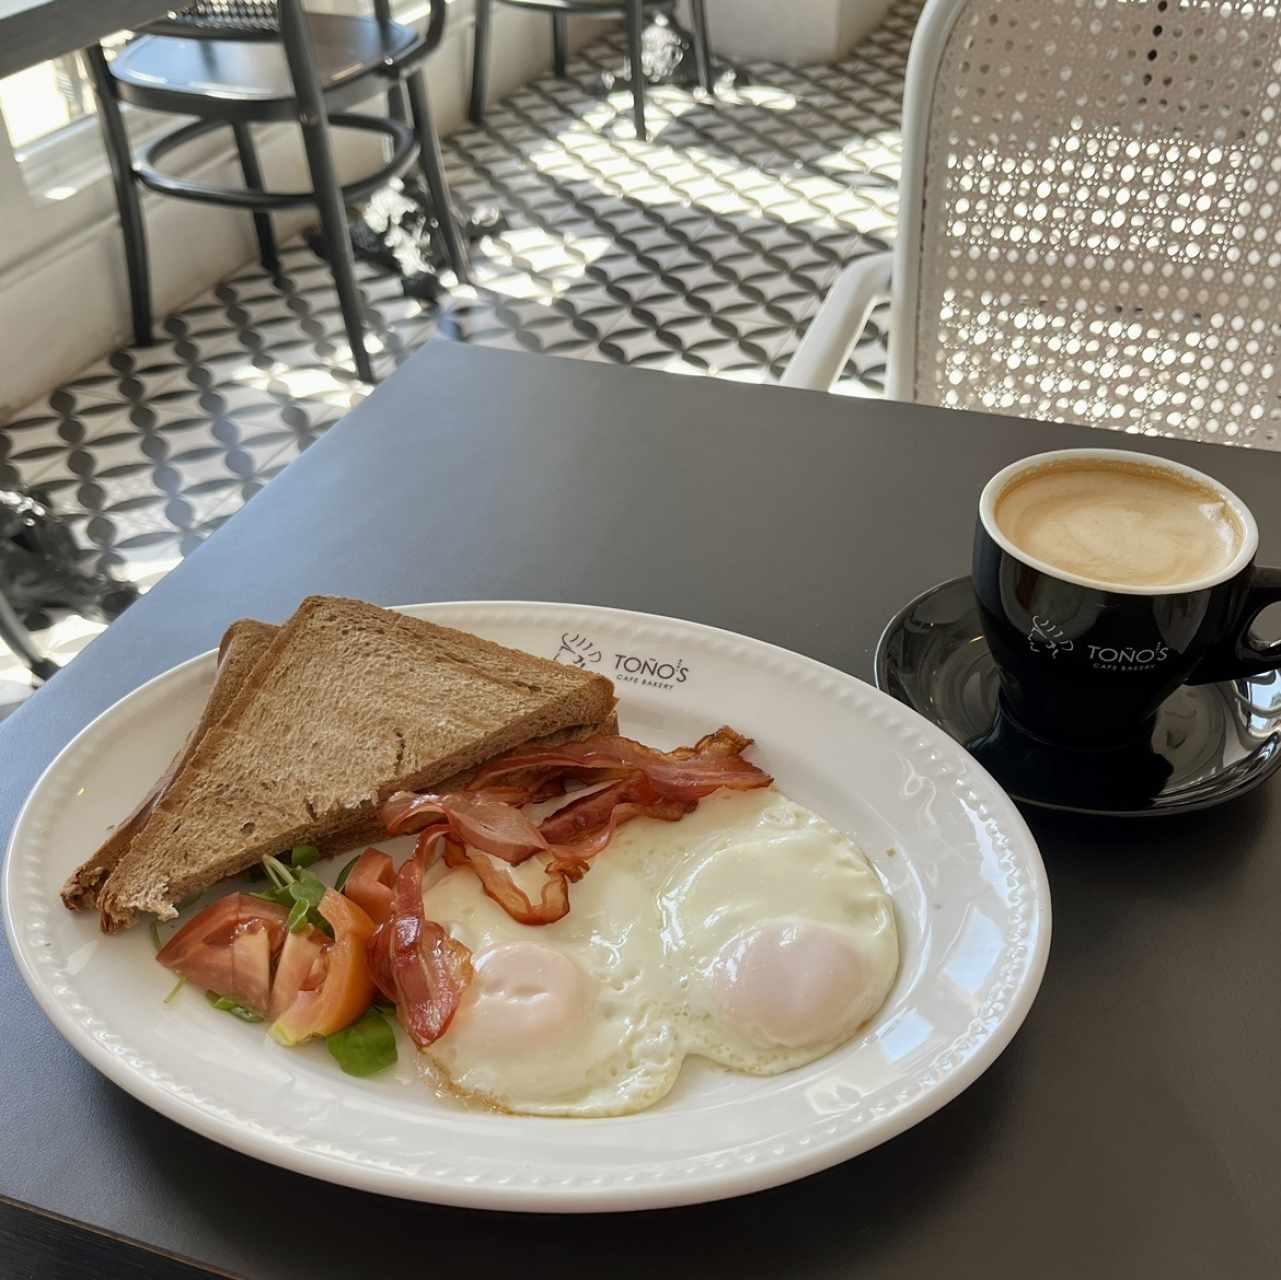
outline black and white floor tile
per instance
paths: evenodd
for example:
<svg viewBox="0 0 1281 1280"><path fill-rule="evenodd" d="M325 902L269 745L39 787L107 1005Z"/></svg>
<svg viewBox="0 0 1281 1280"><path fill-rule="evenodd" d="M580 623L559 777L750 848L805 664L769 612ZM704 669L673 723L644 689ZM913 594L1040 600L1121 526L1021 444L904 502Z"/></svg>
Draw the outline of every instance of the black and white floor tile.
<svg viewBox="0 0 1281 1280"><path fill-rule="evenodd" d="M465 128L443 143L455 200L463 206L498 206L507 228L475 246L475 287L455 287L434 304L405 298L398 278L361 265L380 377L428 341L457 341L755 382L778 377L828 286L846 262L889 245L895 221L902 81L919 0L902 0L879 29L839 64L804 67L753 63L739 83L728 78L715 97L662 86L648 96L650 141L635 139L627 91L600 96L600 75L623 62L622 35L610 32L571 61L569 79L541 78L494 106L484 128ZM285 249L279 278L248 267L166 320L156 346L113 351L0 427L0 487L21 483L47 495L70 520L86 554L147 588L226 520L371 389L355 379L328 270L299 240ZM881 386L886 352L875 323L847 366L837 390L860 395ZM81 618L29 618L55 660L67 660L100 628ZM0 713L26 695L31 683L16 662L0 652Z"/></svg>

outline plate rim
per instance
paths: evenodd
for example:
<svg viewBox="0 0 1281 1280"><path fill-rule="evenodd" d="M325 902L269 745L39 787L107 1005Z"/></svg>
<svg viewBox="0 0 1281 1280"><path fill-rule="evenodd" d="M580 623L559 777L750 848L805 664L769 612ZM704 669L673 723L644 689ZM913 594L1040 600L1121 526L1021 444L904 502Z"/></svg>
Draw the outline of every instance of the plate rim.
<svg viewBox="0 0 1281 1280"><path fill-rule="evenodd" d="M849 1160L914 1127L958 1097L984 1074L1017 1035L1040 990L1051 946L1053 920L1049 881L1037 841L1014 800L995 778L940 727L875 684L802 653L754 636L686 618L572 601L487 599L419 602L386 606L398 612L455 608L549 610L580 609L643 622L688 628L756 646L834 678L859 684L875 699L884 699L895 715L950 755L959 753L968 771L987 784L1008 810L999 817L1004 829L1022 844L1039 926L1022 977L998 1023L963 1063L891 1115L872 1118L850 1135L781 1160L683 1172L677 1180L584 1192L570 1187L408 1181L402 1173L353 1164L311 1149L297 1147L210 1114L152 1081L87 1033L39 976L19 935L13 904L17 872L14 854L32 807L48 779L93 730L125 702L215 656L214 647L173 665L128 691L85 724L46 766L23 802L6 845L3 890L6 937L19 972L37 1004L67 1042L88 1064L150 1109L214 1142L270 1164L338 1185L400 1198L450 1206L521 1212L602 1212L635 1211L714 1202L793 1182Z"/></svg>

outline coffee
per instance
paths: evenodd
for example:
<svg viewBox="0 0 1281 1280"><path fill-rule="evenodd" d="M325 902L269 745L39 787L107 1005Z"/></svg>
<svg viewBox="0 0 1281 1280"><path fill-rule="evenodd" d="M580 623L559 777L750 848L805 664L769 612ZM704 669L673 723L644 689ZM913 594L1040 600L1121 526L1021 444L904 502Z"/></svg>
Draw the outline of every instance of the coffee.
<svg viewBox="0 0 1281 1280"><path fill-rule="evenodd" d="M1143 454L1098 448L1060 451L1021 460L994 475L980 494L973 560L973 582L985 640L998 669L1000 716L1013 733L1078 751L1136 751L1149 742L1156 711L1181 685L1233 680L1281 668L1281 643L1261 644L1251 630L1259 611L1281 598L1281 570L1257 568L1253 562L1258 537L1253 518L1242 501L1209 476Z"/></svg>
<svg viewBox="0 0 1281 1280"><path fill-rule="evenodd" d="M1219 491L1171 471L1126 460L1084 459L1057 461L1019 473L996 499L994 523L1016 549L1058 571L1117 589L1173 588L1207 579L1227 569L1241 549L1245 533L1234 511Z"/></svg>

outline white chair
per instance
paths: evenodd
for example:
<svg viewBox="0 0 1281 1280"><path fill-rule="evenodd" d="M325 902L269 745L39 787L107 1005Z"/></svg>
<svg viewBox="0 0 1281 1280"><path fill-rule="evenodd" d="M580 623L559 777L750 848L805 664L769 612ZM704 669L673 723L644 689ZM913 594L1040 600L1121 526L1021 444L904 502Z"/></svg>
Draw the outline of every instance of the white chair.
<svg viewBox="0 0 1281 1280"><path fill-rule="evenodd" d="M785 372L784 385L827 389L838 375L877 301L892 291L887 388L889 398L1281 450L1281 5L1274 0L928 0L913 41L906 77L898 238L894 251L858 260L838 278Z"/></svg>

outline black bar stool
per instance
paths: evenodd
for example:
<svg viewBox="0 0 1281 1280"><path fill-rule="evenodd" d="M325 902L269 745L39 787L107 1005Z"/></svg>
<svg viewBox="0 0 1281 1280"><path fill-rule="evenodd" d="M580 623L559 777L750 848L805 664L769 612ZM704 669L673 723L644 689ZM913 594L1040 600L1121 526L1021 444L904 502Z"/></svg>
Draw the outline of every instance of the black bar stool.
<svg viewBox="0 0 1281 1280"><path fill-rule="evenodd" d="M547 12L551 16L554 66L557 77L565 78L568 59L567 17L572 14L602 19L624 19L626 29L633 98L633 113L637 137L644 140L648 137L645 119L645 85L642 67L642 42L646 9L658 9L669 12L675 8L676 0L506 0L497 0L510 6ZM488 91L488 61L493 0L475 0L475 30L469 116L477 126L484 123ZM714 84L704 0L690 0L694 50L700 84L709 93L713 92Z"/></svg>
<svg viewBox="0 0 1281 1280"><path fill-rule="evenodd" d="M87 50L99 104L100 122L112 169L125 244L136 342L147 346L153 339L148 257L138 186L181 199L252 211L263 268L275 274L279 265L268 211L316 204L357 374L373 382L345 207L419 161L432 196L438 249L463 283L471 279L467 250L451 207L439 142L432 122L422 61L441 42L446 12L444 0L433 0L426 33L390 20L390 0L373 0L373 18L304 13L301 0L202 0L150 26L108 62L100 45ZM167 176L156 165L167 152L224 125L232 128L246 188L220 188ZM266 191L250 131L251 122L296 121L301 129L312 185L308 191ZM338 182L328 130L330 125L380 132L391 141L391 158L373 173L345 186ZM120 112L120 102L197 119L156 139L134 161ZM345 111L370 96L370 77L387 80L387 118Z"/></svg>

